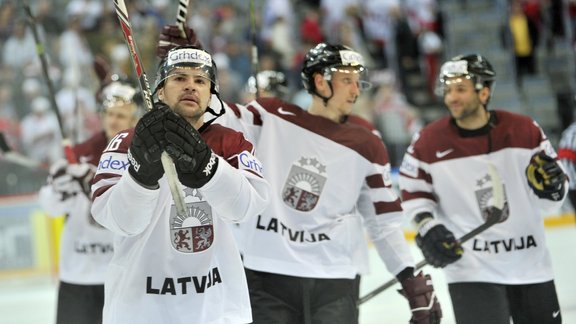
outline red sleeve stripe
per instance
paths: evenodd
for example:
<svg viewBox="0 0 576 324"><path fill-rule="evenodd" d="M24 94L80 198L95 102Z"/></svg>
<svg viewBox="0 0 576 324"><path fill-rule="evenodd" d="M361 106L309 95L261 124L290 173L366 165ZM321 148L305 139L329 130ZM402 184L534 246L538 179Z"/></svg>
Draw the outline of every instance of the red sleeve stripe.
<svg viewBox="0 0 576 324"><path fill-rule="evenodd" d="M386 214L386 213L402 211L399 198L393 202L375 202L374 205L375 211L377 215L382 214Z"/></svg>
<svg viewBox="0 0 576 324"><path fill-rule="evenodd" d="M421 168L419 168L418 171L418 176L415 178L403 172L400 172L400 176L402 176L411 179L418 180L422 180L430 184L432 183L432 179L429 173L428 173Z"/></svg>
<svg viewBox="0 0 576 324"><path fill-rule="evenodd" d="M96 200L94 199L100 196L105 192L111 187L113 186L112 184L110 185L103 186L97 189L93 192L92 197L91 196L92 201Z"/></svg>
<svg viewBox="0 0 576 324"><path fill-rule="evenodd" d="M381 188L385 187L385 186L382 174L376 174L366 177L366 182L369 188Z"/></svg>
<svg viewBox="0 0 576 324"><path fill-rule="evenodd" d="M568 149L559 149L558 152L558 159L566 159L576 163L576 152L572 150Z"/></svg>
<svg viewBox="0 0 576 324"><path fill-rule="evenodd" d="M401 191L402 199L404 201L406 201L414 199L422 198L431 200L437 202L436 198L432 193L419 191L417 192L411 192L404 190Z"/></svg>

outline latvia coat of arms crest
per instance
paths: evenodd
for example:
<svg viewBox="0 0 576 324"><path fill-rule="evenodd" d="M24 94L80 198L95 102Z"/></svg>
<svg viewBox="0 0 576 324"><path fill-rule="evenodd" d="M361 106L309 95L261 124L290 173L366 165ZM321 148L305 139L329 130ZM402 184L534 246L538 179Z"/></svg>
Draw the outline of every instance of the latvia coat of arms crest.
<svg viewBox="0 0 576 324"><path fill-rule="evenodd" d="M494 183L492 178L490 174L486 174L480 178L476 180L477 189L475 190L475 194L479 209L481 210L482 217L486 220L491 207L494 206L495 201L494 196ZM504 197L504 204L502 212L503 213L502 220L503 221L507 219L509 215L509 211L508 202L505 190L503 191Z"/></svg>
<svg viewBox="0 0 576 324"><path fill-rule="evenodd" d="M177 215L174 203L171 207L169 222L171 241L173 248L180 252L187 253L194 253L203 251L209 248L212 244L214 238L213 225L213 219L211 207L207 202L203 200L199 192L195 189L185 188L186 215Z"/></svg>
<svg viewBox="0 0 576 324"><path fill-rule="evenodd" d="M292 208L301 211L309 211L314 209L319 199L326 180L326 166L322 164L315 158L306 158L302 157L292 165L282 191L282 198L285 203Z"/></svg>

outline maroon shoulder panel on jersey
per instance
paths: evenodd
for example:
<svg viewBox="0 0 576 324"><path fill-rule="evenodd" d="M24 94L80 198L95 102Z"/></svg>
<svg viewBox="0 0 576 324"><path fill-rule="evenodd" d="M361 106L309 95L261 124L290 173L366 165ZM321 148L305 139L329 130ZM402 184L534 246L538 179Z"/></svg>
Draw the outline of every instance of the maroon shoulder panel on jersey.
<svg viewBox="0 0 576 324"><path fill-rule="evenodd" d="M426 163L434 163L439 161L491 153L507 148L524 148L531 149L538 146L543 138L542 132L529 117L505 111L491 111L497 115L489 131L463 136L456 125L452 122L450 116L431 123L421 130L419 137L413 145L414 157Z"/></svg>
<svg viewBox="0 0 576 324"><path fill-rule="evenodd" d="M106 146L102 152L102 154L127 154L129 148L134 134L134 128L133 128L119 132L115 135ZM110 173L104 172L97 172L93 180L94 185L95 184L102 180L104 180L116 177L120 177L119 173L111 172ZM94 192L92 196L92 201L98 196L104 193L110 186L110 185L100 187ZM105 159L103 163L107 162L109 166L113 162ZM124 168L128 167L125 165L119 164ZM110 159L114 158L110 155ZM99 165L100 161L96 164Z"/></svg>
<svg viewBox="0 0 576 324"><path fill-rule="evenodd" d="M243 151L254 153L254 148L252 144L244 138L242 133L223 126L218 124L211 124L201 135L213 152L227 160L230 164L236 168L238 168L237 160L235 157Z"/></svg>
<svg viewBox="0 0 576 324"><path fill-rule="evenodd" d="M272 114L292 123L347 147L355 151L371 162L378 163L383 165L389 162L388 156L385 145L380 138L371 132L373 127L368 121L359 121L360 117L353 117L355 122L349 122L338 124L326 118L310 114L299 107L290 103L282 101L276 98L263 98L256 101L269 113Z"/></svg>
<svg viewBox="0 0 576 324"><path fill-rule="evenodd" d="M107 140L104 131L99 132L84 142L74 146L73 150L76 156L79 160L79 162L84 162L97 166L100 159L101 155L107 144Z"/></svg>

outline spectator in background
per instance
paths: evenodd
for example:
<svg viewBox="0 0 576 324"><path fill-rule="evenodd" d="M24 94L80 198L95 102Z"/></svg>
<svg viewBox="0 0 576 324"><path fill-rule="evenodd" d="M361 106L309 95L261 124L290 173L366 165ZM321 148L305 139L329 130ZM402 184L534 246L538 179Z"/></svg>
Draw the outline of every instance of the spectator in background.
<svg viewBox="0 0 576 324"><path fill-rule="evenodd" d="M342 41L340 32L342 23L346 19L348 8L354 7L358 7L359 3L359 0L320 0L320 13L321 17L320 21L324 37L328 43L341 43Z"/></svg>
<svg viewBox="0 0 576 324"><path fill-rule="evenodd" d="M76 69L80 71L91 71L94 59L91 50L88 44L81 26L81 17L72 15L68 17L67 27L64 32L60 35L57 49L60 66L64 67L67 69ZM85 82L85 80L83 79L79 81Z"/></svg>
<svg viewBox="0 0 576 324"><path fill-rule="evenodd" d="M23 19L16 21L11 34L3 45L2 54L2 64L7 67L14 70L22 70L27 68L31 65L39 65L40 64L32 31L27 26ZM40 28L39 33L42 40L43 38L44 32Z"/></svg>
<svg viewBox="0 0 576 324"><path fill-rule="evenodd" d="M398 0L367 0L362 2L362 27L365 37L367 46L375 64L374 67L377 69L385 69L390 67L395 69L396 55L396 47L393 39L396 31L395 26L395 18L396 12L400 11L400 4Z"/></svg>
<svg viewBox="0 0 576 324"><path fill-rule="evenodd" d="M382 135L382 137L388 148L392 166L396 167L400 166L401 159L413 135L419 131L423 126L423 122L418 115L417 110L408 103L404 95L399 91L395 75L391 70L382 70L373 72L371 79L374 89L372 99L368 106L373 107L372 114L372 119L376 127Z"/></svg>
<svg viewBox="0 0 576 324"><path fill-rule="evenodd" d="M304 12L301 25L300 26L300 38L302 42L314 44L322 42L324 39L321 28L320 21L320 16L317 8L310 6L306 6L303 11Z"/></svg>
<svg viewBox="0 0 576 324"><path fill-rule="evenodd" d="M104 9L103 5L103 1L97 0L70 0L67 5L65 11L67 17L75 17L78 21L78 27L86 31L90 30L94 30L97 26L98 22L102 15Z"/></svg>
<svg viewBox="0 0 576 324"><path fill-rule="evenodd" d="M70 134L70 139L75 143L83 142L94 134L99 123L94 121L97 119L97 110L96 103L93 92L83 85L80 78L86 78L88 74L74 68L70 68L64 71L63 86L56 94L56 99L65 129L66 134Z"/></svg>
<svg viewBox="0 0 576 324"><path fill-rule="evenodd" d="M4 84L0 84L0 132L3 133L9 147L15 150L18 150L20 146L19 140L20 138L20 128L18 123L18 119L15 111L15 107L12 101L12 88Z"/></svg>
<svg viewBox="0 0 576 324"><path fill-rule="evenodd" d="M15 14L16 5L15 7L15 1L7 0L9 1L3 1L0 5L0 43L5 42L10 36L14 27L16 19L14 18L18 15Z"/></svg>
<svg viewBox="0 0 576 324"><path fill-rule="evenodd" d="M50 165L57 161L63 155L62 146L62 138L59 125L56 115L51 111L50 102L45 96L40 96L33 99L31 106L31 112L24 117L21 123L21 132L23 149L29 157L41 163Z"/></svg>
<svg viewBox="0 0 576 324"><path fill-rule="evenodd" d="M526 15L522 6L521 0L513 0L510 5L510 11L509 18L503 32L504 47L511 48L514 58L514 63L516 74L516 82L518 87L522 89L522 80L525 75L533 75L537 72L536 49L539 39L539 29L535 22Z"/></svg>
<svg viewBox="0 0 576 324"><path fill-rule="evenodd" d="M294 25L294 9L291 1L285 0L266 0L262 14L261 36L264 43L267 47L281 55L280 65L283 70L290 68L295 52L294 44L296 40L293 36L296 29Z"/></svg>

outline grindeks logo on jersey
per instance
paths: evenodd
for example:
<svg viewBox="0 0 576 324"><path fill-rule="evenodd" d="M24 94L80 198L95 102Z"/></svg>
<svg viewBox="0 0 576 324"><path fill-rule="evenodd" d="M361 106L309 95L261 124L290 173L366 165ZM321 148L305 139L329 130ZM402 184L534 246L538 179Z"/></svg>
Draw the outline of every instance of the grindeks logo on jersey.
<svg viewBox="0 0 576 324"><path fill-rule="evenodd" d="M187 188L184 191L186 207L186 215L177 215L174 203L172 203L169 220L171 242L173 248L180 252L187 253L194 253L203 251L211 247L214 239L213 220L211 207L202 197L197 189Z"/></svg>
<svg viewBox="0 0 576 324"><path fill-rule="evenodd" d="M282 192L282 200L291 208L301 211L309 211L315 208L323 189L326 179L326 166L322 164L315 158L309 158L301 157L298 161L293 164L289 173Z"/></svg>
<svg viewBox="0 0 576 324"><path fill-rule="evenodd" d="M262 177L263 168L261 162L249 152L247 151L242 151L238 156L238 165L239 169L245 170L249 170L258 175Z"/></svg>

